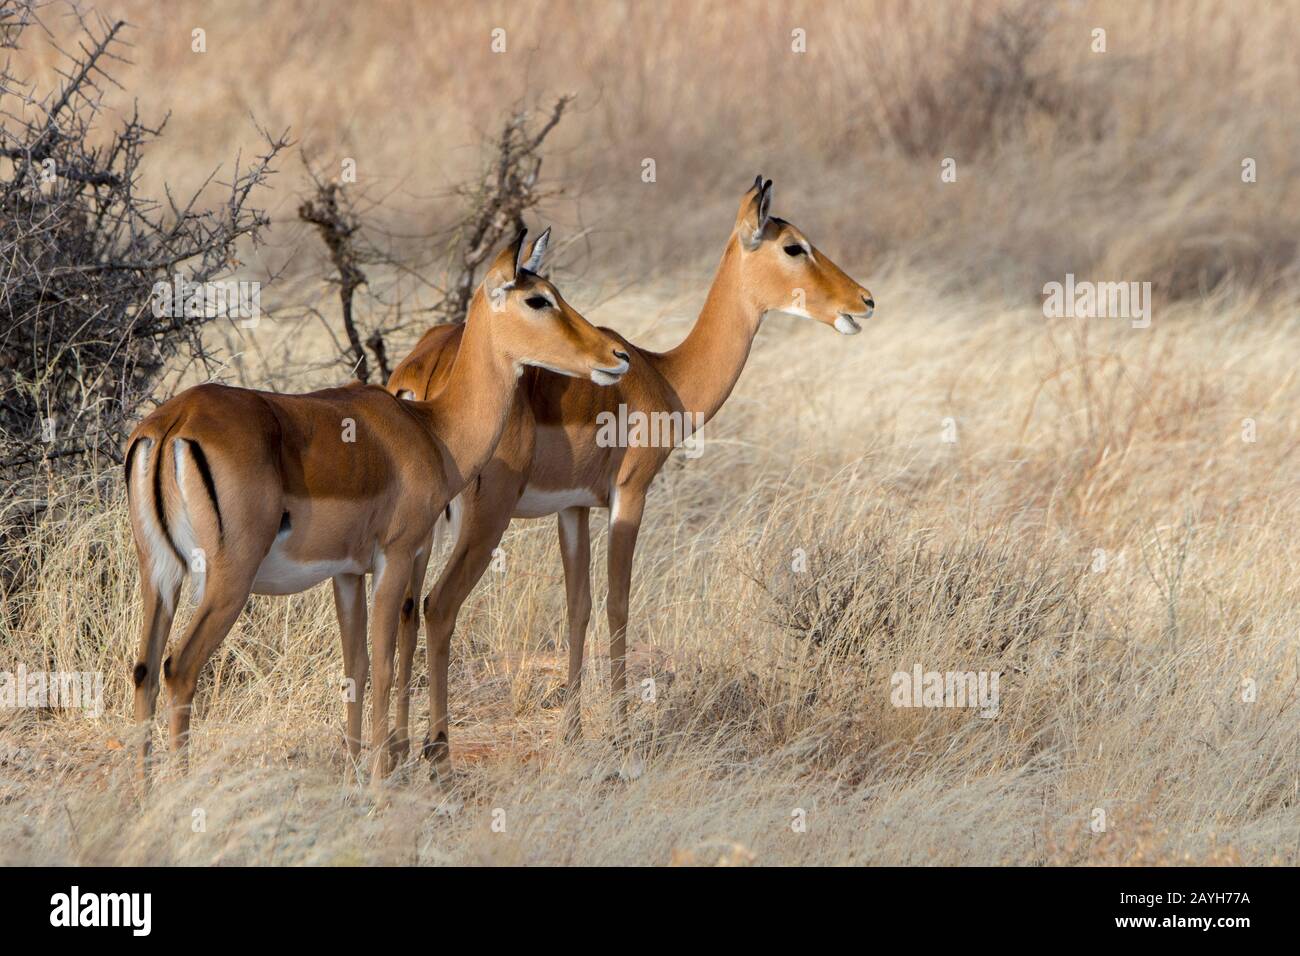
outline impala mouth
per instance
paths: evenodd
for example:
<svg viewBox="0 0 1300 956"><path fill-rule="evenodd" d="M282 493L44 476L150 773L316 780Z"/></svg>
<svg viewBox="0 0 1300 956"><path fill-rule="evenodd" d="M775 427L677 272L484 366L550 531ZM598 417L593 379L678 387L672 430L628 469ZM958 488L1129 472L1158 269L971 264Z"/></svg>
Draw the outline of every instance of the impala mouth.
<svg viewBox="0 0 1300 956"><path fill-rule="evenodd" d="M591 379L596 385L606 386L614 385L619 382L630 366L628 361L624 360L619 365L607 368L592 368L590 375Z"/></svg>
<svg viewBox="0 0 1300 956"><path fill-rule="evenodd" d="M834 328L843 335L857 335L861 330L859 319L864 320L869 317L871 313L859 316L855 316L848 313L840 313L837 317L834 323Z"/></svg>

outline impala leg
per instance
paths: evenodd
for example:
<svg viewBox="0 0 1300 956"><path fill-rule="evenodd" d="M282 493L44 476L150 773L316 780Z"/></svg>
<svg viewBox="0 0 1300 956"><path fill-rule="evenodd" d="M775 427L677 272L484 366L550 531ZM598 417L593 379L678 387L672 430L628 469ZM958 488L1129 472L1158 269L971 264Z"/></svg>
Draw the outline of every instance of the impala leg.
<svg viewBox="0 0 1300 956"><path fill-rule="evenodd" d="M369 662L366 640L367 617L365 576L361 574L341 574L332 578L334 599L342 646L345 678L347 682L345 742L349 758L353 761L359 759L362 740L364 699Z"/></svg>
<svg viewBox="0 0 1300 956"><path fill-rule="evenodd" d="M450 770L449 746L448 679L450 644L460 608L488 566L510 520L513 503L518 497L500 496L501 503L490 507L478 496L467 496L462 500L464 511L459 532L453 552L436 585L425 599L424 610L426 625L430 701L430 729L424 745L424 755L432 762L431 777L445 776Z"/></svg>
<svg viewBox="0 0 1300 956"><path fill-rule="evenodd" d="M251 590L252 573L240 574L226 568L214 568L209 573L204 590L204 596L189 626L178 652L166 659L163 668L170 699L169 717L171 748L181 756L183 766L186 760L192 703L199 673L231 628L245 605Z"/></svg>
<svg viewBox="0 0 1300 956"><path fill-rule="evenodd" d="M142 783L147 783L152 742L152 725L156 712L156 703L160 682L162 657L173 620L181 579L179 575L173 580L164 583L165 592L150 578L148 560L142 557L140 562L143 618L137 661L133 670L135 720L145 728L138 753L137 776Z"/></svg>
<svg viewBox="0 0 1300 956"><path fill-rule="evenodd" d="M634 553L645 502L644 492L619 487L616 506L611 512L608 557L608 590L607 611L610 634L611 686L614 708L614 738L621 743L626 740L628 707L626 679L626 635Z"/></svg>
<svg viewBox="0 0 1300 956"><path fill-rule="evenodd" d="M410 580L402 603L398 628L398 642L397 696L395 710L395 730L391 748L394 765L404 762L409 753L409 721L413 659L417 643L419 623L419 603L432 547L432 539L414 559Z"/></svg>
<svg viewBox="0 0 1300 956"><path fill-rule="evenodd" d="M374 585L374 600L372 634L373 654L371 687L372 691L371 770L372 783L378 786L391 767L391 752L389 748L391 737L388 717L393 687L394 667L394 655L401 605L410 581L412 558L386 554L383 569L377 576Z"/></svg>
<svg viewBox="0 0 1300 956"><path fill-rule="evenodd" d="M564 705L563 725L565 740L572 741L581 738L581 703L580 698L585 638L591 610L589 507L579 507L562 510L558 517L558 528L565 576L568 625L569 665Z"/></svg>

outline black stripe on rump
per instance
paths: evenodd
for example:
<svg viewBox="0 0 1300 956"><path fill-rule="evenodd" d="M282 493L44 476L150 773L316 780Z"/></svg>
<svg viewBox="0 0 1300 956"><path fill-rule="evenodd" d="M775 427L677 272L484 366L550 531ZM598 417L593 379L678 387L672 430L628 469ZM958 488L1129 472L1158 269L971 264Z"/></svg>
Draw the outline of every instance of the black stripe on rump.
<svg viewBox="0 0 1300 956"><path fill-rule="evenodd" d="M133 459L141 438L137 437L131 444L126 455L124 467L124 475L126 483L128 502L130 501L130 482Z"/></svg>
<svg viewBox="0 0 1300 956"><path fill-rule="evenodd" d="M219 529L219 537L223 536L224 528L213 476L204 452L196 441L184 438L191 451L216 515Z"/></svg>
<svg viewBox="0 0 1300 956"><path fill-rule="evenodd" d="M173 423L158 442L158 453L155 457L153 488L156 517L159 522L162 533L183 566L187 566L187 560L175 543L171 536L163 502L162 485L162 473L168 436L177 424Z"/></svg>

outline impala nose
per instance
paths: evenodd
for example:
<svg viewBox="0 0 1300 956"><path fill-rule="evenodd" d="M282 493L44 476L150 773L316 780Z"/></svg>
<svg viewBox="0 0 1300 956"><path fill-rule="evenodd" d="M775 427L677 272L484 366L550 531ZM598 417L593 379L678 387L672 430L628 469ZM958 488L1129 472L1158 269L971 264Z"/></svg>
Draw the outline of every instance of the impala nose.
<svg viewBox="0 0 1300 956"><path fill-rule="evenodd" d="M868 296L862 296L862 299L868 310L870 314L870 312L874 311L874 305L875 307L874 299Z"/></svg>
<svg viewBox="0 0 1300 956"><path fill-rule="evenodd" d="M613 349L613 355L624 363L631 361L629 355L625 352L619 349Z"/></svg>

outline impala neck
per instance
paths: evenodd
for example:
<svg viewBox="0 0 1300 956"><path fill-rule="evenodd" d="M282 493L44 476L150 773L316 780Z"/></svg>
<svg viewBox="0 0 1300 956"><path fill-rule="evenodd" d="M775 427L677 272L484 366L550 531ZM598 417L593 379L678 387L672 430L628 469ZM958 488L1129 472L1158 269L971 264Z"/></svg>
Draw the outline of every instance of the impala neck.
<svg viewBox="0 0 1300 956"><path fill-rule="evenodd" d="M516 387L518 372L513 362L493 347L491 318L481 291L475 295L457 353L445 385L423 405L436 441L441 446L445 473L450 483L448 497L456 495L489 461L504 429Z"/></svg>
<svg viewBox="0 0 1300 956"><path fill-rule="evenodd" d="M740 256L738 243L733 239L729 243L716 273L705 303L692 330L680 344L660 357L659 369L673 388L687 413L702 413L706 421L712 418L729 396L743 369L762 318L762 309L746 300L739 276Z"/></svg>

